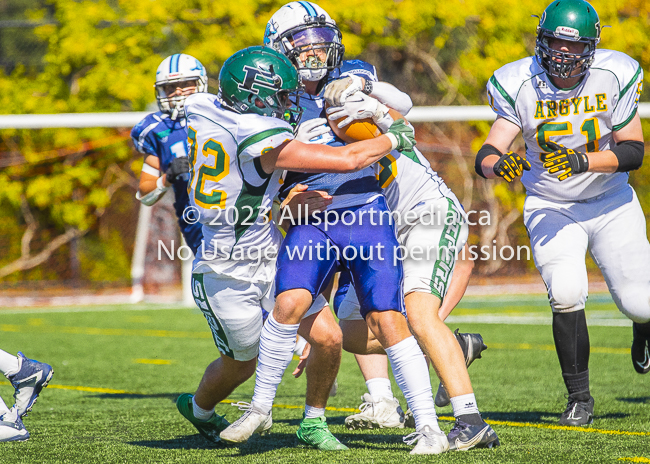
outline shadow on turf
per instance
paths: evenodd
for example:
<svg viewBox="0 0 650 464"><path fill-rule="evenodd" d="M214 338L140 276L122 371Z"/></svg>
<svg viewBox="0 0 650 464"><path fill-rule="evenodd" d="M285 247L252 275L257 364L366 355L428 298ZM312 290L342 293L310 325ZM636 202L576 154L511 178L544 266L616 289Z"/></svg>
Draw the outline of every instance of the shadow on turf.
<svg viewBox="0 0 650 464"><path fill-rule="evenodd" d="M623 397L615 398L619 401L630 403L637 403L641 404L644 403L650 403L650 396L644 396L640 397Z"/></svg>
<svg viewBox="0 0 650 464"><path fill-rule="evenodd" d="M489 420L514 422L525 423L533 423L556 424L558 422L562 412L534 411L514 412L510 413L498 412L483 412L482 410L481 414L484 419ZM595 415L593 420L604 419L620 419L629 417L631 414L621 413L609 413L611 414Z"/></svg>

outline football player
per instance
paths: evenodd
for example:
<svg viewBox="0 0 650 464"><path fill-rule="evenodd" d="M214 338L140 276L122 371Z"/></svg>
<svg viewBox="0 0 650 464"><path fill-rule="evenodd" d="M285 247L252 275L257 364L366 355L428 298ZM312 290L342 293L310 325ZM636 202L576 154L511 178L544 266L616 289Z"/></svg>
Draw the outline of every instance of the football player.
<svg viewBox="0 0 650 464"><path fill-rule="evenodd" d="M207 438L215 442L228 423L214 412L214 407L254 373L262 329L263 309L272 309L275 262L282 236L270 218L272 202L280 186L280 169L295 169L319 172L351 172L364 168L394 149L411 148L414 144L413 129L397 120L383 137L342 147L303 144L315 135L324 121L311 121L300 126L295 137L289 121L296 123L300 120L300 108L294 104L301 89L298 73L288 59L276 51L263 47L252 47L236 53L225 62L220 73L219 96L200 92L187 98L185 105L191 179L188 186L191 205L198 209L205 238L194 261L192 286L194 299L208 321L216 345L222 356L208 366L195 395L183 394L177 400L178 410ZM325 300L316 300L297 330L310 344L326 378L336 377L341 349L341 333L331 313L322 310ZM324 407L319 401L320 389L326 384L308 370L307 409ZM347 449L324 428L315 428L314 444L326 449ZM258 432L268 431L272 424L270 412L256 427ZM239 404L242 409L253 411L256 405ZM290 357L297 337L294 331ZM325 389L325 397L329 392L331 382Z"/></svg>
<svg viewBox="0 0 650 464"><path fill-rule="evenodd" d="M313 174L296 170L286 175L282 186L285 196L291 187L301 184L327 193L332 199L326 211L316 216L318 222L294 225L288 232L279 255L276 282L276 304L263 329L253 405L239 420L221 434L222 439L239 442L246 440L263 426L269 415L280 379L291 358L291 348L300 320L340 267L349 273L360 295L361 311L371 330L386 350L397 381L414 413L418 431L405 439L408 444L415 444L412 454L438 454L448 450L447 438L438 426L425 359L415 339L410 333L403 314L402 273L401 262L390 262L398 245L391 222L384 220L363 224L363 217L384 218L391 215L372 167L350 175ZM335 23L323 9L313 3L302 1L287 4L280 8L268 22L264 37L265 45L281 52L293 62L305 83L305 92L300 101L306 120L317 120L325 115L324 89L328 82L349 75L359 76L366 94L377 96L384 104L373 98L374 106L363 110L383 131L392 124L389 107L405 112L411 108L410 98L391 85L377 82L373 65L357 60L344 62L341 34ZM307 408L297 434L302 442L313 445L311 436L316 429L325 426L324 407L317 409ZM344 143L329 130L312 139L314 146L330 145L343 147ZM315 259L292 259L291 250L306 247ZM391 258L375 256L371 259L368 252L382 248ZM330 222L328 212L348 220ZM344 253L351 249L355 251L354 258ZM322 256L318 249L329 250ZM326 393L321 402L326 403Z"/></svg>
<svg viewBox="0 0 650 464"><path fill-rule="evenodd" d="M175 199L174 208L183 237L195 256L202 239L201 224L192 220L188 222L183 214L188 212L189 200L187 189L189 174L189 163L187 155L187 136L184 104L187 97L197 92L207 92L207 76L204 66L194 57L184 54L174 54L164 59L156 71L156 80L154 85L159 111L148 115L133 128L131 135L136 149L145 155L144 163L136 196L143 204L150 206L156 203L169 189L173 188Z"/></svg>
<svg viewBox="0 0 650 464"><path fill-rule="evenodd" d="M480 417L466 367L480 352L484 346L479 334L458 334L456 338L437 314L440 308L447 314L460 299L468 282L468 273L457 276L456 285L462 288L452 291L457 300L448 302L447 308L441 308L441 300L445 297L452 277L456 253L462 249L467 237L467 228L460 204L452 192L430 167L429 162L417 151L392 153L375 165L375 176L386 197L388 206L403 219L408 215L418 220L398 224L398 241L407 251L408 257L404 262L404 293L409 324L420 345L432 361L439 376L450 390L457 423L448 437L451 449L467 449L473 447L491 447L499 444L496 434ZM343 61L340 67L323 74L325 64L329 67L335 62L324 57L338 57L336 45L325 54L327 35L328 14L307 2L289 3L275 14L267 27L265 41L290 57L308 82L305 99L310 99L312 118L321 111L318 104L324 98L330 107L325 110L329 119L342 127L356 119L371 118L383 130L391 120L387 106L407 113L411 107L410 97L389 84L377 81L374 67L359 60ZM390 389L385 358L356 356L369 387L377 392L377 398L364 396L363 412L346 420L346 426L352 427L400 425L398 404ZM354 291L343 308L344 343L356 354L364 353L364 340L371 336L361 315ZM315 22L299 16L311 6L323 20ZM445 406L450 401L443 388L439 388L438 403ZM428 258L413 256L418 249L426 250ZM333 24L330 34L331 41L340 35ZM300 174L289 174L286 186L293 185L291 179L299 178ZM312 188L320 188L319 181L312 178ZM446 219L436 223L430 214ZM442 247L452 251L443 257ZM378 343L372 350L383 352Z"/></svg>
<svg viewBox="0 0 650 464"><path fill-rule="evenodd" d="M53 375L53 370L50 365L27 358L20 352L15 356L0 349L0 372L8 379L15 390L14 396L15 403L10 410L0 397L0 442L19 441L24 441L31 438L24 425L22 420L32 408L43 388L47 386Z"/></svg>
<svg viewBox="0 0 650 464"><path fill-rule="evenodd" d="M556 0L547 7L539 21L535 55L506 65L495 72L487 84L488 100L498 116L476 158L476 173L485 178L502 178L509 182L520 176L527 195L524 207L524 220L531 242L535 264L546 285L553 314L553 334L563 378L569 394L567 406L560 419L560 424L577 426L592 423L594 400L590 394L588 366L590 347L584 308L588 292L585 255L588 250L602 272L614 301L621 312L633 321L632 361L636 372L647 373L650 369L648 342L650 335L650 247L646 234L645 218L633 188L628 183L629 173L641 166L644 154L644 142L637 106L643 83L643 71L638 62L618 51L597 49L601 28L597 11L585 0ZM520 130L526 145L526 158L508 150Z"/></svg>

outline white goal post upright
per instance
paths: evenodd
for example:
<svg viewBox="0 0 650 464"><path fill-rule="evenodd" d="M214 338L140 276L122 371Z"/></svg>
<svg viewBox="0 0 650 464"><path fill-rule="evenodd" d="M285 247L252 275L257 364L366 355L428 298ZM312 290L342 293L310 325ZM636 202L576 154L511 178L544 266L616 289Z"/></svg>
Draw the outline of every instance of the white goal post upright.
<svg viewBox="0 0 650 464"><path fill-rule="evenodd" d="M95 127L109 127L114 128L133 127L150 112L119 112L115 113L85 113L0 115L0 129L82 128ZM413 107L406 117L411 122L446 122L469 121L491 121L495 119L495 114L489 106L480 106L437 106ZM146 246L151 215L151 208L141 204L131 266L132 290L131 301L135 303L143 300L144 296L142 285L146 256ZM186 306L194 305L191 288L191 260L184 260L182 266L182 303ZM641 118L645 119L650 118L650 103L639 103L638 112Z"/></svg>

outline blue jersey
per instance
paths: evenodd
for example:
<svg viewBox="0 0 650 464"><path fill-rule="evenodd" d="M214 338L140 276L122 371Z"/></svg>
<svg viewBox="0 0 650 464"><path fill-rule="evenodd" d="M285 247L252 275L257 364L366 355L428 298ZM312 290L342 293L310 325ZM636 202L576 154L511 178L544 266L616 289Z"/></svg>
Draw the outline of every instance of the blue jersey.
<svg viewBox="0 0 650 464"><path fill-rule="evenodd" d="M174 158L187 156L187 132L185 126L185 118L173 122L168 115L161 112L157 112L148 115L132 129L131 136L136 149L145 155L156 156L159 160L161 174L166 171ZM187 180L180 176L173 184L175 199L174 206L180 228L188 245L193 251L195 255L203 237L200 223L188 224L183 218L183 211L190 205L187 189Z"/></svg>
<svg viewBox="0 0 650 464"><path fill-rule="evenodd" d="M291 172L286 173L280 192L280 198L284 199L290 190L299 183L307 185L309 190L322 190L335 197L328 209L344 208L366 204L382 193L372 166L353 173L341 174L322 173L318 174ZM318 95L312 95L304 94L300 96L299 104L303 109L302 121L306 121L316 118L326 118L325 107L325 101L323 95L326 84L347 75L354 74L372 81L377 81L375 68L370 64L360 60L349 60L343 62L341 67L334 70L327 75L325 83L321 88ZM320 142L333 146L341 146L346 144L331 131L321 136Z"/></svg>

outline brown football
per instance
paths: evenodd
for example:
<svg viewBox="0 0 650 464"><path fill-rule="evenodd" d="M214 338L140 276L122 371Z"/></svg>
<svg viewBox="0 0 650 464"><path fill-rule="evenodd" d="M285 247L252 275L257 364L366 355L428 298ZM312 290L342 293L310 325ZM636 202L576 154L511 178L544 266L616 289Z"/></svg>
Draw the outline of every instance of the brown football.
<svg viewBox="0 0 650 464"><path fill-rule="evenodd" d="M355 120L342 128L338 128L338 123L346 118L342 118L338 120L328 120L330 126L332 130L339 138L348 143L379 137L382 133L372 119L370 118ZM401 114L391 109L390 113L394 120L404 118ZM326 108L330 106L327 103Z"/></svg>

